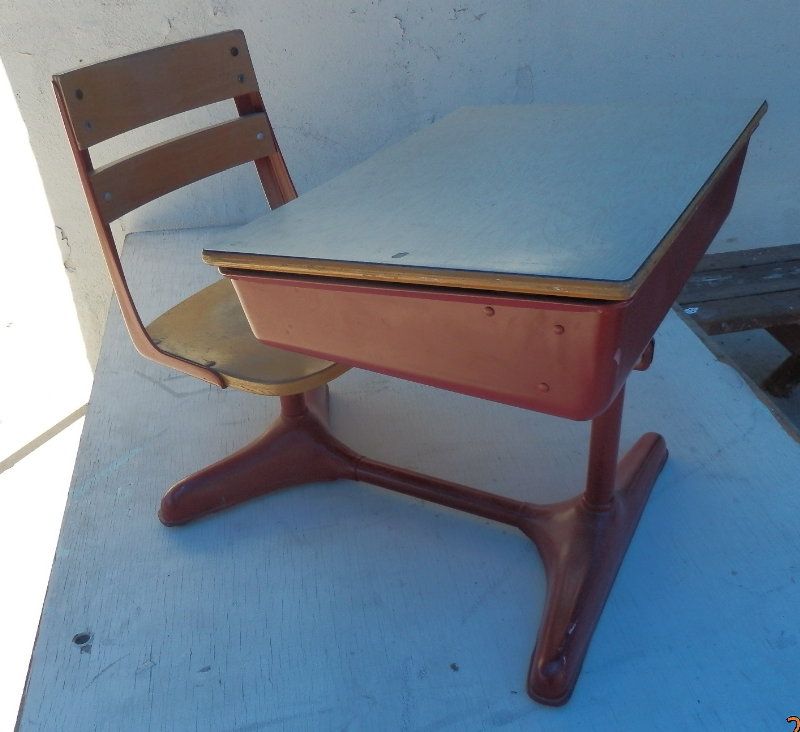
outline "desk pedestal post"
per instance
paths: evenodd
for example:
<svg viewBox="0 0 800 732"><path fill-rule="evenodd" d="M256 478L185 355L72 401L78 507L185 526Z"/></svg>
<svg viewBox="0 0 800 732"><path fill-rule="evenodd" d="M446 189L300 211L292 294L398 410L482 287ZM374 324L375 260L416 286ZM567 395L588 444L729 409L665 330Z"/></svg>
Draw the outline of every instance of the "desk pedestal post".
<svg viewBox="0 0 800 732"><path fill-rule="evenodd" d="M583 497L587 507L596 511L609 509L613 501L616 484L616 479L619 445L624 398L624 385L609 408L592 422L586 489Z"/></svg>

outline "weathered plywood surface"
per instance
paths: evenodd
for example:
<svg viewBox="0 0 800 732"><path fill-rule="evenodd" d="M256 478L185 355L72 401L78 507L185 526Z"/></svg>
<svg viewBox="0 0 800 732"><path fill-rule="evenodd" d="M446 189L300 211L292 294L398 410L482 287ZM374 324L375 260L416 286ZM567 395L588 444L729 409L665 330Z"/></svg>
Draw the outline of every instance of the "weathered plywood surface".
<svg viewBox="0 0 800 732"><path fill-rule="evenodd" d="M710 335L789 324L800 320L800 243L780 246L705 255L677 299L686 315L694 320Z"/></svg>
<svg viewBox="0 0 800 732"><path fill-rule="evenodd" d="M259 432L277 411L275 400L215 389L140 359L130 345L113 306L34 653L21 721L21 730L193 730L652 729L709 729L734 724L741 729L780 728L800 704L797 670L800 569L795 538L800 505L800 450L730 368L719 363L672 313L659 332L653 369L631 377L623 440L627 447L645 429L664 433L671 458L657 483L592 643L575 695L564 709L539 707L525 695L524 680L543 602L544 576L535 548L519 533L499 525L355 483L319 484L285 491L186 527L166 529L154 517L159 496L172 481L234 449ZM574 493L583 479L587 426L354 370L332 384L334 430L357 449L386 460L498 491L551 501ZM133 286L146 302L146 320L179 296L173 278L186 278L190 287L213 280L215 272L199 263L202 234L177 236L187 267L178 264L173 243L158 234L136 236L125 249ZM91 632L90 653L71 642L79 632Z"/></svg>
<svg viewBox="0 0 800 732"><path fill-rule="evenodd" d="M282 207L242 227L218 246L226 252L330 260L344 262L557 278L622 282L633 277L692 200L759 109L762 100L662 105L605 104L601 105L523 105L461 109ZM299 261L297 272L307 272Z"/></svg>

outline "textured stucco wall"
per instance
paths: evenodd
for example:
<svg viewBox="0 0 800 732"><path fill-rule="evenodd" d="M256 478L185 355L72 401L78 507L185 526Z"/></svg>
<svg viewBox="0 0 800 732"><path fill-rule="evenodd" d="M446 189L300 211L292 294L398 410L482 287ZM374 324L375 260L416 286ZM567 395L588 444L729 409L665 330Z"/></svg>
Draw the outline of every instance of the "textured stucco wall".
<svg viewBox="0 0 800 732"><path fill-rule="evenodd" d="M793 123L800 113L795 87L796 70L800 67L800 6L795 2L759 3L729 0L657 3L564 0L465 2L383 0L254 2L250 0L215 0L197 3L76 0L24 0L0 5L0 52L26 123L43 177L91 360L96 356L109 288L49 84L52 73L161 44L237 27L245 31L269 112L300 193L356 163L383 146L464 104L632 99L659 100L686 97L759 96L768 98L772 107L754 143L735 209L718 241L729 248L795 241L800 235L800 147ZM126 231L243 221L263 211L263 201L248 172L233 171L132 213L120 225ZM114 141L100 151L100 160L112 158L121 147ZM208 122L214 114L193 114L192 122ZM167 124L169 131L183 132L188 123ZM149 142L146 132L136 142Z"/></svg>

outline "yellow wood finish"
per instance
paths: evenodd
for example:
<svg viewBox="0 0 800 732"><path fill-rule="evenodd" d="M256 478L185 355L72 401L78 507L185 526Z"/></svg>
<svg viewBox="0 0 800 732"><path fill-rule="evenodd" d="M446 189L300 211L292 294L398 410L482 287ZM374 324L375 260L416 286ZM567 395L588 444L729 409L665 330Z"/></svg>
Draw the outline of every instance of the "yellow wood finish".
<svg viewBox="0 0 800 732"><path fill-rule="evenodd" d="M110 222L148 202L179 188L227 169L275 153L275 148L266 115L262 113L255 113L170 140L95 170L89 175L101 213L106 221Z"/></svg>
<svg viewBox="0 0 800 732"><path fill-rule="evenodd" d="M758 110L709 178L633 277L623 281L576 279L502 273L483 271L381 264L243 253L203 252L205 262L223 269L247 270L300 275L480 290L524 294L616 301L627 300L633 296L671 246L715 184L748 141L767 109L766 101Z"/></svg>
<svg viewBox="0 0 800 732"><path fill-rule="evenodd" d="M259 90L243 32L236 30L161 47L77 69L53 77L54 82L61 90L79 148L83 149L127 131L182 112Z"/></svg>
<svg viewBox="0 0 800 732"><path fill-rule="evenodd" d="M348 367L328 361L263 345L253 335L231 283L227 280L222 280L185 299L147 326L147 331L159 349L178 357L209 367L221 375L227 385L252 393L281 396L310 390L326 383L347 371Z"/></svg>

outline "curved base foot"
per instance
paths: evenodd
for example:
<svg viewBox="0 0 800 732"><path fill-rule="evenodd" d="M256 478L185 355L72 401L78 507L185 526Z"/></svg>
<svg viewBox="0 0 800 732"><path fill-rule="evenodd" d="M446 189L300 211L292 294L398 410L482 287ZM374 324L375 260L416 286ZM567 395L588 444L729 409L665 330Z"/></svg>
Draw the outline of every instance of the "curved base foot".
<svg viewBox="0 0 800 732"><path fill-rule="evenodd" d="M620 462L617 475L617 487L610 505L601 511L588 506L583 496L549 506L529 506L529 516L521 522L520 529L536 543L544 563L548 581L547 598L528 677L528 694L537 701L549 705L562 705L570 698L594 630L653 485L667 458L666 444L660 435L649 433L641 438Z"/></svg>
<svg viewBox="0 0 800 732"><path fill-rule="evenodd" d="M168 526L179 525L259 496L293 485L346 478L354 479L357 456L327 431L327 389L320 389L308 394L282 398L282 414L263 435L233 454L183 479L170 488L162 499L158 515L162 523Z"/></svg>

